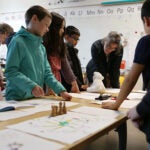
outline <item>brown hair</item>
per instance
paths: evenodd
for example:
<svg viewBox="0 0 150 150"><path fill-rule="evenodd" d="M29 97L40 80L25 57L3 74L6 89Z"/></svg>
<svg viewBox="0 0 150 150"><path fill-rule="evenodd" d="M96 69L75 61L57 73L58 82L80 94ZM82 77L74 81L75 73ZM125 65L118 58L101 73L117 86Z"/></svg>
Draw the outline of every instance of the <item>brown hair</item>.
<svg viewBox="0 0 150 150"><path fill-rule="evenodd" d="M65 44L64 41L64 33L63 36L60 36L59 33L63 23L63 21L65 21L64 17L59 14L55 12L50 13L52 14L52 22L50 27L49 28L49 32L46 33L43 38L44 42L44 45L46 49L48 57L50 55L56 55L62 58L65 56L66 50Z"/></svg>
<svg viewBox="0 0 150 150"><path fill-rule="evenodd" d="M1 23L3 24L0 24L0 33L3 34L7 33L9 35L14 32L13 28L9 25L5 23Z"/></svg>
<svg viewBox="0 0 150 150"><path fill-rule="evenodd" d="M145 0L142 6L141 11L141 18L144 22L143 17L148 17L149 19L150 15L150 0Z"/></svg>
<svg viewBox="0 0 150 150"><path fill-rule="evenodd" d="M25 16L25 21L26 25L28 25L33 15L36 15L38 18L40 22L45 16L51 17L49 18L52 18L51 13L49 11L42 7L38 5L36 5L31 7L26 11Z"/></svg>
<svg viewBox="0 0 150 150"><path fill-rule="evenodd" d="M71 26L67 26L65 30L65 34L70 36L75 35L76 35L80 36L80 32L78 28L75 27L70 25Z"/></svg>

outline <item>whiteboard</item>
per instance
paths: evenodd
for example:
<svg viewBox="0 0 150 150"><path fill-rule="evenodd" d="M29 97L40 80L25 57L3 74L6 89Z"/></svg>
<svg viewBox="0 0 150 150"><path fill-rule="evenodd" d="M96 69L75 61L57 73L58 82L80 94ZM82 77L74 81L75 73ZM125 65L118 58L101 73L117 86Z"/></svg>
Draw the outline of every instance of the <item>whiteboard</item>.
<svg viewBox="0 0 150 150"><path fill-rule="evenodd" d="M77 46L79 50L79 55L82 65L83 69L86 66L88 62L91 58L91 46L93 42L104 37L111 31L118 31L118 32L123 34L122 38L122 42L126 40L127 44L124 48L124 52L123 59L126 60L127 64L127 69L131 67L133 60L135 49L138 41L145 33L144 34L143 24L140 17L141 5L143 4L132 4L128 5L106 6L97 6L81 7L61 9L56 9L54 10L61 14L66 18L66 21L67 25L73 25L80 29L81 33L80 41L79 42Z"/></svg>
<svg viewBox="0 0 150 150"><path fill-rule="evenodd" d="M111 31L118 31L118 32L123 34L122 40L126 40L128 44L124 48L124 54L123 59L126 60L127 64L127 68L130 68L132 64L135 48L138 41L144 34L143 25L141 20L140 17L141 4L137 3L139 4L131 4L111 6L94 5L92 6L73 7L65 8L57 8L52 9L47 7L50 12L55 11L59 13L65 17L66 21L66 25L73 25L80 29L81 35L80 40L77 46L79 50L79 57L81 61L82 67L85 68L88 62L91 58L91 46L93 42L104 37ZM11 25L12 25L16 32L19 29L21 25L25 25L24 20L24 12L15 12L13 13L6 13L0 14L0 22L6 22Z"/></svg>

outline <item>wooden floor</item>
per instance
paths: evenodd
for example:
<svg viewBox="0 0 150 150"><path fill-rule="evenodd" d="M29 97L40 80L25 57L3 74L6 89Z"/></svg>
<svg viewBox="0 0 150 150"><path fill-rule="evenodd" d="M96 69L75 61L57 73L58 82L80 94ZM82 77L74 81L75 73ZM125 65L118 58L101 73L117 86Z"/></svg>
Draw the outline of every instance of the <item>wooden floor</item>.
<svg viewBox="0 0 150 150"><path fill-rule="evenodd" d="M148 148L147 141L146 143L145 135L133 126L131 122L129 120L127 123L127 129L128 127L127 133L128 131L127 138L128 138L127 141L127 150L147 150ZM113 131L112 131L107 134L109 135L106 135L98 139L92 143L88 145L84 148L84 150L118 150L118 136L117 132ZM82 149L83 150L83 147Z"/></svg>

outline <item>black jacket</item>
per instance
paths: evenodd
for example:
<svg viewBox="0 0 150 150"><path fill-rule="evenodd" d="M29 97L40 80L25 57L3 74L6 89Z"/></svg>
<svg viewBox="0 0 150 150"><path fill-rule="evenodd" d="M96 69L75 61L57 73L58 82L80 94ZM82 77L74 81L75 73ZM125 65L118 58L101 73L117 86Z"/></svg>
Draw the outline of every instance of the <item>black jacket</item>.
<svg viewBox="0 0 150 150"><path fill-rule="evenodd" d="M149 144L150 142L150 92L147 92L147 93L143 98L141 102L137 105L137 111L140 116L144 119L144 121L141 127L139 128L145 133L146 137L147 140Z"/></svg>
<svg viewBox="0 0 150 150"><path fill-rule="evenodd" d="M7 37L5 42L7 46L7 48L11 40L16 33L17 32L14 32L12 33Z"/></svg>
<svg viewBox="0 0 150 150"><path fill-rule="evenodd" d="M89 83L92 83L93 81L93 74L95 71L99 72L104 76L104 80L103 81L106 88L107 86L106 79L106 75L109 74L110 82L111 87L114 88L119 88L120 86L119 82L120 70L120 65L122 60L123 52L123 47L121 46L115 51L111 52L108 57L104 52L104 45L102 41L103 40L98 40L94 42L91 48L91 52L92 58L87 65L86 68L87 77L89 81Z"/></svg>
<svg viewBox="0 0 150 150"><path fill-rule="evenodd" d="M78 49L75 48L70 44L69 43L65 45L67 45L67 57L73 72L76 77L76 80L80 90L82 90L81 88L81 84L82 85L84 84L82 72L81 65L80 61L78 57ZM64 83L64 79L63 82L62 82L66 89L69 91L70 87L70 85L66 85L68 84Z"/></svg>

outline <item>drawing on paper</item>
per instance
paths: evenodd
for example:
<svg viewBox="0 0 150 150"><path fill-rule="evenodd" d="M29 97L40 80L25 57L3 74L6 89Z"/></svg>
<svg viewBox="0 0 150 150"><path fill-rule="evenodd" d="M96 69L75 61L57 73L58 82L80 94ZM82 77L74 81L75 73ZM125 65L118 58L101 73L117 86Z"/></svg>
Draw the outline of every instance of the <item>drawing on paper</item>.
<svg viewBox="0 0 150 150"><path fill-rule="evenodd" d="M30 120L10 126L8 127L10 128L18 130L36 135L46 138L59 141L67 144L71 144L77 141L78 140L83 138L108 126L115 122L118 115L120 115L119 112L110 110L99 109L86 107L82 107L79 109L77 109L70 111L66 114L54 117L43 117Z"/></svg>
<svg viewBox="0 0 150 150"><path fill-rule="evenodd" d="M9 150L19 150L23 145L23 144L15 142L8 144Z"/></svg>

